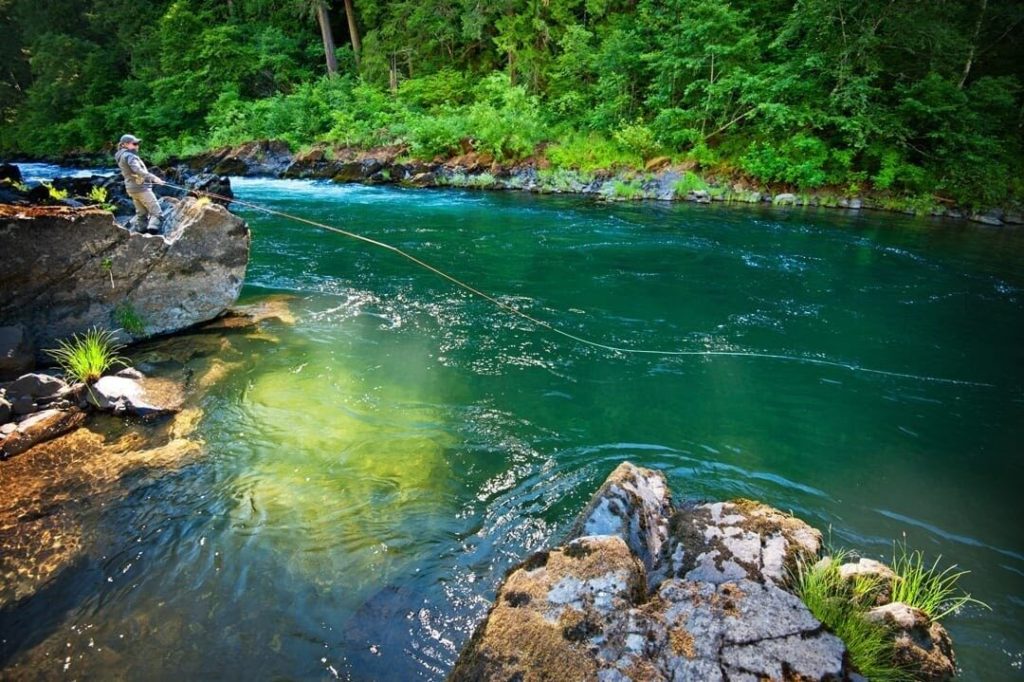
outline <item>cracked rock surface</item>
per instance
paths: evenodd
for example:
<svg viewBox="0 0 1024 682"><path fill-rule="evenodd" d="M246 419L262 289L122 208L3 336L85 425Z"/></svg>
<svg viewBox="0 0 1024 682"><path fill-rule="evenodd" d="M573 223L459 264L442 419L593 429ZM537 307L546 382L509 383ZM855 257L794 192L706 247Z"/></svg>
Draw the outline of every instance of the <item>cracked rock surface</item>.
<svg viewBox="0 0 1024 682"><path fill-rule="evenodd" d="M821 534L799 520L764 505L744 500L673 508L663 474L624 463L613 472L578 519L563 547L533 555L508 575L490 612L460 655L449 680L598 680L605 682L632 680L712 681L717 680L841 680L850 678L842 642L824 629L799 599L786 588L785 577L797 560L818 554Z"/></svg>

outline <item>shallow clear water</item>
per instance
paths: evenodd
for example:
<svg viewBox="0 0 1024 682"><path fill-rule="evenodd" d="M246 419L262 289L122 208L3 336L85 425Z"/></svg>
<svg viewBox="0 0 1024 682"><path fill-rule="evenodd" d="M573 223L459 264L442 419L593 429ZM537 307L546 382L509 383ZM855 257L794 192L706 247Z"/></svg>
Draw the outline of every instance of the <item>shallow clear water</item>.
<svg viewBox="0 0 1024 682"><path fill-rule="evenodd" d="M993 610L970 607L947 620L966 680L1019 679L1024 658L1024 556L1021 443L1024 429L1024 235L1019 231L872 214L660 204L598 204L579 198L348 186L292 181L233 179L238 197L387 241L560 328L604 343L641 348L754 352L791 358L611 354L540 330L383 249L243 208L253 230L253 254L243 300L292 293L296 325L267 324L265 336L232 336L240 365L203 398L205 456L168 475L136 485L122 501L88 511L94 532L86 557L28 600L0 612L0 661L13 674L71 675L139 679L258 678L442 679L509 566L559 537L606 475L623 459L665 470L677 498L754 498L795 513L832 536L832 543L885 559L895 538L970 571L962 585Z"/></svg>

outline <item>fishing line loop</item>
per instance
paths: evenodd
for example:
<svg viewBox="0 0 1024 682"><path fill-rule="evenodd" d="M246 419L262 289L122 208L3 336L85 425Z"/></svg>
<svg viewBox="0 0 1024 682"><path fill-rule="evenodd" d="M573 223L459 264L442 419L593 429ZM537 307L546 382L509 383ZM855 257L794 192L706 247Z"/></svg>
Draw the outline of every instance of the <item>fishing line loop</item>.
<svg viewBox="0 0 1024 682"><path fill-rule="evenodd" d="M616 353L642 355L708 357L739 357L766 359L840 368L848 371L947 384L993 387L993 384L963 380L935 377L868 368L850 363L823 359L750 351L702 350L666 350L623 347L607 344L580 336L564 330L504 302L453 276L393 245L347 230L235 198L193 188L184 187L165 181L165 186L227 202L232 202L262 212L336 233L392 252L402 257L511 314L516 315L555 334L585 345Z"/></svg>

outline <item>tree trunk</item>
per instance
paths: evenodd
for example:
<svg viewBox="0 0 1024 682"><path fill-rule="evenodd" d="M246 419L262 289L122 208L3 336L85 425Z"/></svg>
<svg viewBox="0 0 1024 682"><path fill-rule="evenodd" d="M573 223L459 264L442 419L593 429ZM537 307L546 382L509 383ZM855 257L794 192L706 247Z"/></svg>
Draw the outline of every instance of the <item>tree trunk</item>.
<svg viewBox="0 0 1024 682"><path fill-rule="evenodd" d="M325 2L319 1L316 5L316 9L317 19L320 27L325 54L327 70L329 76L334 77L338 71L334 41L331 29L330 20Z"/></svg>
<svg viewBox="0 0 1024 682"><path fill-rule="evenodd" d="M981 7L975 27L971 42L967 59L964 68L962 76L958 85L958 89L962 90L969 76L976 50L977 43L982 26L984 17L987 7L987 0L981 0Z"/></svg>
<svg viewBox="0 0 1024 682"><path fill-rule="evenodd" d="M398 89L397 62L397 57L395 53L392 53L390 57L389 66L389 89L392 94L396 94Z"/></svg>
<svg viewBox="0 0 1024 682"><path fill-rule="evenodd" d="M345 11L347 16L348 26L357 69L360 63L361 43L355 17L352 0L344 0Z"/></svg>

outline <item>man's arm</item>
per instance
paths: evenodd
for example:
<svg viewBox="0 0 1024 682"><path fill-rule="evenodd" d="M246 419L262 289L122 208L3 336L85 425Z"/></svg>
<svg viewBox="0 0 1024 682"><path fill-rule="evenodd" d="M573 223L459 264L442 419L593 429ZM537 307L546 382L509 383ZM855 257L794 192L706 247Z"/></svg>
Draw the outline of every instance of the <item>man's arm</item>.
<svg viewBox="0 0 1024 682"><path fill-rule="evenodd" d="M146 181L158 184L164 184L163 180L157 176L149 172L145 165L138 156L132 155L128 160L128 164L133 172L138 178L142 178Z"/></svg>

